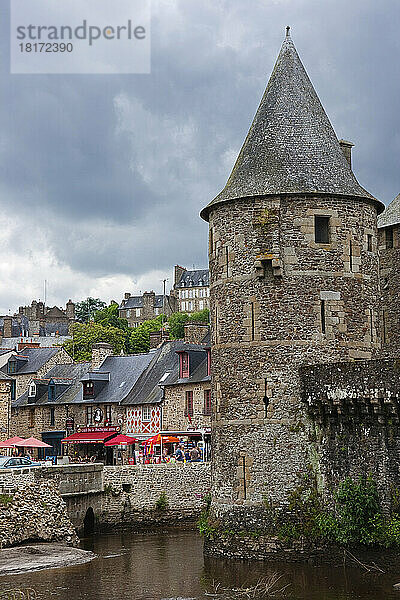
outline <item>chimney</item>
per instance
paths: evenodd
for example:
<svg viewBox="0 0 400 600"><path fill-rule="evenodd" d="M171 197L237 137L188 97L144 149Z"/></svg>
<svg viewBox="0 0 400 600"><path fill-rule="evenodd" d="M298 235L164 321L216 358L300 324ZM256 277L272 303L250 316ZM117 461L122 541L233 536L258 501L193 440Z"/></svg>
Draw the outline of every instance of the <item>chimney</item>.
<svg viewBox="0 0 400 600"><path fill-rule="evenodd" d="M161 345L164 341L168 341L169 339L169 333L165 331L159 330L160 331L152 332L149 334L150 344L150 349L156 348Z"/></svg>
<svg viewBox="0 0 400 600"><path fill-rule="evenodd" d="M174 268L174 285L176 285L179 281L184 273L186 272L186 268L176 265Z"/></svg>
<svg viewBox="0 0 400 600"><path fill-rule="evenodd" d="M12 317L10 316L5 316L4 319L3 338L11 338L12 336Z"/></svg>
<svg viewBox="0 0 400 600"><path fill-rule="evenodd" d="M126 300L130 298L131 296L131 295L129 292L124 294L124 299Z"/></svg>
<svg viewBox="0 0 400 600"><path fill-rule="evenodd" d="M113 348L111 344L103 342L100 342L92 345L92 360L91 369L94 370L98 368L102 363L106 357L113 355Z"/></svg>
<svg viewBox="0 0 400 600"><path fill-rule="evenodd" d="M74 304L70 298L66 305L66 315L69 319L74 320L75 318L75 302Z"/></svg>
<svg viewBox="0 0 400 600"><path fill-rule="evenodd" d="M209 326L207 323L197 322L187 322L184 326L184 339L186 343L198 344L202 343L202 341L209 331Z"/></svg>
<svg viewBox="0 0 400 600"><path fill-rule="evenodd" d="M345 157L350 167L351 169L352 167L352 148L354 145L352 142L341 139L339 142L340 146Z"/></svg>

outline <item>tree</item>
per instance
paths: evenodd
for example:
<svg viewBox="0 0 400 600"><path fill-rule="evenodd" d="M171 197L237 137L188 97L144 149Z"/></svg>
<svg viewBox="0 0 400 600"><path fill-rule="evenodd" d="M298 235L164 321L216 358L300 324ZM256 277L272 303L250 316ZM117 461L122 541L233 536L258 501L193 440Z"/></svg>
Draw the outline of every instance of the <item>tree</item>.
<svg viewBox="0 0 400 600"><path fill-rule="evenodd" d="M86 361L91 360L92 350L93 343L106 342L112 345L114 354L120 354L124 348L126 333L122 330L111 326L105 327L98 323L90 322L84 324L78 323L74 323L71 328L71 332L72 338L65 341L62 346L75 361Z"/></svg>
<svg viewBox="0 0 400 600"><path fill-rule="evenodd" d="M129 352L135 353L148 352L150 348L150 333L155 332L160 330L162 326L162 320L163 318L161 314L155 319L149 320L144 322L137 327L132 330L131 331L129 343Z"/></svg>
<svg viewBox="0 0 400 600"><path fill-rule="evenodd" d="M190 315L180 312L174 313L169 317L168 322L169 330L171 339L180 339L184 338L184 327L187 322L194 322L209 323L209 318L210 316L209 309L205 309L198 312L193 313Z"/></svg>
<svg viewBox="0 0 400 600"><path fill-rule="evenodd" d="M112 301L109 306L95 312L94 317L94 321L106 327L109 326L115 327L125 331L128 331L129 328L127 320L119 317L118 310L118 304Z"/></svg>
<svg viewBox="0 0 400 600"><path fill-rule="evenodd" d="M182 339L184 336L184 326L189 320L189 315L185 313L177 312L171 315L168 320L169 331L171 339Z"/></svg>
<svg viewBox="0 0 400 600"><path fill-rule="evenodd" d="M210 320L210 312L208 308L199 311L191 314L189 318L190 321L195 322L207 323L208 324Z"/></svg>
<svg viewBox="0 0 400 600"><path fill-rule="evenodd" d="M106 307L106 303L97 298L89 297L75 304L75 314L76 318L80 323L84 323L88 322L93 319L95 312L102 309Z"/></svg>

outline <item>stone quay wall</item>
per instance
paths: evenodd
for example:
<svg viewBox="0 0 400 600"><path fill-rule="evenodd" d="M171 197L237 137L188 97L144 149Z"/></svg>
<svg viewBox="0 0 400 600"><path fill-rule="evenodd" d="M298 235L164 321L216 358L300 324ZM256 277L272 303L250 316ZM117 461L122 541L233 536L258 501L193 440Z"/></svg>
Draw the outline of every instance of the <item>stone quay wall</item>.
<svg viewBox="0 0 400 600"><path fill-rule="evenodd" d="M198 519L204 506L204 496L210 491L211 483L210 465L206 463L184 463L169 464L104 467L104 490L100 512L96 516L96 521L100 528L119 527L146 527L162 523L172 525L185 522L192 522ZM157 503L164 493L168 504L163 508L157 508Z"/></svg>
<svg viewBox="0 0 400 600"><path fill-rule="evenodd" d="M33 535L30 523L37 522L38 531L43 532L43 540L48 541L62 539L71 540L74 529L79 532L116 528L138 528L155 526L159 524L173 525L197 520L205 504L204 497L209 491L211 486L210 465L202 463L141 465L105 467L101 464L73 465L0 470L0 543L8 545L30 539L42 539L38 533ZM7 543L7 531L12 532L12 524L6 517L18 518L18 513L6 511L13 506L7 499L16 495L21 499L25 494L29 500L21 509L20 516L24 518L16 537L11 536ZM165 493L165 506L156 506ZM55 507L60 512L60 521L55 518Z"/></svg>

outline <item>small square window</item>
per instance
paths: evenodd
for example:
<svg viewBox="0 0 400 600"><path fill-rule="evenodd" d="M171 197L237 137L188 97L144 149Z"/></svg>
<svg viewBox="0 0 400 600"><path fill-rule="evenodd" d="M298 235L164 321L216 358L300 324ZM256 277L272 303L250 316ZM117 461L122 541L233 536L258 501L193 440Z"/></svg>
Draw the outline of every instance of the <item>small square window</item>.
<svg viewBox="0 0 400 600"><path fill-rule="evenodd" d="M315 243L326 244L330 243L329 229L329 225L330 217L320 216L315 215Z"/></svg>

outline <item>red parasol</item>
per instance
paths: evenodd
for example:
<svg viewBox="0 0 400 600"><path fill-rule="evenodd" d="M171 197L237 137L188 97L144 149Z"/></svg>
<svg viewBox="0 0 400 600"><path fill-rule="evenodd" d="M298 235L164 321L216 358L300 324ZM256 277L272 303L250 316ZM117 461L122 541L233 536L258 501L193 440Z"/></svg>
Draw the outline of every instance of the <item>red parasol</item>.
<svg viewBox="0 0 400 600"><path fill-rule="evenodd" d="M134 438L121 434L105 442L104 446L115 446L129 444L133 444L139 441Z"/></svg>
<svg viewBox="0 0 400 600"><path fill-rule="evenodd" d="M161 437L163 442L164 443L177 443L181 440L173 436L166 435L162 435L159 433L154 436L144 441L143 444L146 445L151 444L149 445L160 444L161 442Z"/></svg>
<svg viewBox="0 0 400 600"><path fill-rule="evenodd" d="M51 448L52 446L48 444L33 437L24 440L20 442L15 444L15 446L20 447L41 448Z"/></svg>
<svg viewBox="0 0 400 600"><path fill-rule="evenodd" d="M18 436L14 436L14 437L8 439L2 442L0 442L0 448L11 448L16 446L18 442L22 442L25 439Z"/></svg>

